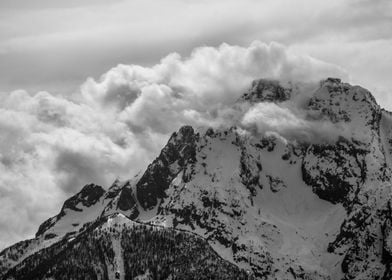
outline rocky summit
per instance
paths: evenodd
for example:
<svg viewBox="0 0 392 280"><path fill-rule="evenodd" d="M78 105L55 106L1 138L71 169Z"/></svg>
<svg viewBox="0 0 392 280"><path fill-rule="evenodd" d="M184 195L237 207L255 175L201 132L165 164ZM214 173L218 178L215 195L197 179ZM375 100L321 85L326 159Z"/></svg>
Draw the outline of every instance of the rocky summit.
<svg viewBox="0 0 392 280"><path fill-rule="evenodd" d="M315 141L304 138L283 138L276 134L248 133L241 127L219 128L196 128L185 126L174 132L158 156L143 173L123 182L117 180L108 189L92 184L83 187L79 193L66 200L59 214L41 224L34 239L22 241L2 251L0 255L0 279L284 279L345 280L392 279L392 215L391 192L392 148L392 114L382 109L367 89L348 84L334 78L328 78L312 91L302 109L305 120L340 128L341 133ZM284 104L295 99L297 89L290 83L261 79L253 82L249 90L237 101L252 106L262 103Z"/></svg>

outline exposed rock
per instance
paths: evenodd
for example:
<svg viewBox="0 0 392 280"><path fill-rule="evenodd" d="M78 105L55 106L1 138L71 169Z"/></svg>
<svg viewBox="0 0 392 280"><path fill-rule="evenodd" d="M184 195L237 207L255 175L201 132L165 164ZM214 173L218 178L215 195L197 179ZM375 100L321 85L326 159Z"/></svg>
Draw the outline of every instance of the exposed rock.
<svg viewBox="0 0 392 280"><path fill-rule="evenodd" d="M242 96L240 100L247 101L252 103L263 102L282 102L290 99L292 88L290 87L286 87L282 86L280 81L274 80L263 79L259 79L252 82L251 88Z"/></svg>
<svg viewBox="0 0 392 280"><path fill-rule="evenodd" d="M141 205L145 209L150 209L158 204L158 199L161 199L165 197L165 190L169 187L170 183L185 166L193 161L195 156L195 143L197 136L191 126L184 126L178 131L180 132L173 133L170 139L157 158L150 164L138 183L137 184L137 198Z"/></svg>
<svg viewBox="0 0 392 280"><path fill-rule="evenodd" d="M269 181L270 190L275 193L280 191L282 189L287 187L283 181L280 178L271 176L272 175L267 175L267 177Z"/></svg>

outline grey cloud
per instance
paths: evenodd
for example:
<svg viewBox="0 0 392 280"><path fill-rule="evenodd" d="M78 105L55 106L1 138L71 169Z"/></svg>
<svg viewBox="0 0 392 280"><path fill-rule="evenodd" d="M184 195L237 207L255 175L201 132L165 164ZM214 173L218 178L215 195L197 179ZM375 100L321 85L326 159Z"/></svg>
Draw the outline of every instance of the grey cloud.
<svg viewBox="0 0 392 280"><path fill-rule="evenodd" d="M68 150L63 150L58 153L55 163L55 169L58 179L58 186L68 195L73 195L82 188L85 184L92 183L105 186L107 182L104 176L105 170L105 166L99 163L100 159L94 157L94 155L84 154Z"/></svg>
<svg viewBox="0 0 392 280"><path fill-rule="evenodd" d="M126 107L132 104L141 93L140 89L136 87L137 88L133 88L131 87L133 86L124 84L125 85L115 86L111 89L109 87L108 92L110 92L110 95L106 95L104 99L104 103L108 104L112 104L122 110Z"/></svg>
<svg viewBox="0 0 392 280"><path fill-rule="evenodd" d="M72 0L64 1L42 0L31 0L27 2L23 0L2 0L0 3L0 8L7 9L44 9L42 8L51 9L56 9L71 8L88 6L97 5L107 4L107 1L103 0ZM119 1L121 0L116 0Z"/></svg>
<svg viewBox="0 0 392 280"><path fill-rule="evenodd" d="M50 123L58 127L63 127L69 124L69 123L66 117L66 111L64 107L60 106L54 106L46 99L41 99L39 102L39 107L37 111L37 119L45 123Z"/></svg>

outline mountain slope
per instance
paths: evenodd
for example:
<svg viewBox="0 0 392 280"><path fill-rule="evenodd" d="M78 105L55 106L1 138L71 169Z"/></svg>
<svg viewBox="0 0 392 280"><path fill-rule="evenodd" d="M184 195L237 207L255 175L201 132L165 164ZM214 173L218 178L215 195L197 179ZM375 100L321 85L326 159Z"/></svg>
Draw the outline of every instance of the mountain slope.
<svg viewBox="0 0 392 280"><path fill-rule="evenodd" d="M226 279L248 279L248 275L233 265L219 257L202 238L189 233L139 224L131 221L121 214L116 214L103 219L75 238L64 240L46 249L39 251L6 273L3 279L18 279L23 280L46 279L129 279L150 275L154 279L216 279L222 277Z"/></svg>
<svg viewBox="0 0 392 280"><path fill-rule="evenodd" d="M122 276L136 275L158 273L151 270L152 251L140 251L136 256L127 247L135 234L128 226L115 227L108 217L125 220L116 224L148 224L149 228L164 230L166 243L181 231L186 237L172 244L176 249L163 248L170 260L176 259L185 248L203 249L208 253L200 260L192 252L188 258L183 255L184 266L178 267L174 263L162 262L159 267L172 271L162 279L170 279L168 275L193 279L203 279L199 272L206 268L205 275L217 279L255 278L260 279L390 279L392 275L392 229L391 184L392 118L390 113L382 110L368 90L330 78L321 82L319 88L312 93L303 109L307 121L322 125L326 123L335 128L328 137L316 135L314 142L307 139L285 139L275 134L250 133L238 127L215 129L195 129L187 125L174 133L158 157L150 164L145 172L130 180L123 182L116 181L107 191L96 185L86 185L80 193L67 200L59 214L41 225L34 239L15 244L0 254L0 276L30 275L34 279L45 279L50 271L57 271L53 279L61 279L62 272L77 273L66 269L67 263L60 259L47 263L45 256L50 254L71 256L77 267L85 267L84 275L101 275L101 279L114 279L113 271L120 270ZM251 107L263 102L284 106L296 98L297 89L292 85L262 79L254 82L249 90L238 101ZM98 265L90 268L77 258L70 247L77 243L89 254L103 250L94 261ZM136 237L143 242L137 246L158 246L155 239L161 238L144 231ZM132 265L134 258L139 258L143 264ZM89 239L102 245L89 247ZM205 262L214 264L217 270L213 272ZM108 234L97 234L104 228Z"/></svg>

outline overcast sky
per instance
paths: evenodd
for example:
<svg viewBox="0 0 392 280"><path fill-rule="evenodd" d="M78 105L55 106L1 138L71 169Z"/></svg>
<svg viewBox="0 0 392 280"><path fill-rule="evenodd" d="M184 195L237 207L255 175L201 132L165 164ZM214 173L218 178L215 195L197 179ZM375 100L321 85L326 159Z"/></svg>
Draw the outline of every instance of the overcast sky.
<svg viewBox="0 0 392 280"><path fill-rule="evenodd" d="M117 176L125 178L140 170L157 154L171 132L183 124L202 125L220 125L229 113L224 108L242 92L253 78L266 77L313 81L328 75L336 75L351 83L358 84L371 90L382 106L392 110L392 0L240 0L164 0L160 1L144 0L67 0L0 0L0 7L0 130L0 249L18 240L32 236L41 222L48 217L57 213L63 200L80 189L82 185L91 181L107 186Z"/></svg>

